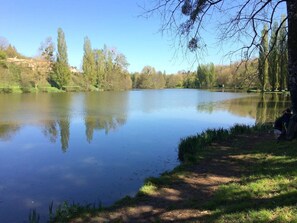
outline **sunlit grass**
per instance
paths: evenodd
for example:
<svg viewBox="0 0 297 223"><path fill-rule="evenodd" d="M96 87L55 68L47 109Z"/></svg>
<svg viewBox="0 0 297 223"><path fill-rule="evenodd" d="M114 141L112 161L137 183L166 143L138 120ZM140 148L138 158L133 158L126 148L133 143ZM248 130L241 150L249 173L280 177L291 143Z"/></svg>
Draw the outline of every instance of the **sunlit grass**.
<svg viewBox="0 0 297 223"><path fill-rule="evenodd" d="M214 197L205 206L205 208L211 210L212 214L209 220L213 222L297 222L297 149L297 141L287 142L283 142L279 144L272 140L271 142L265 142L256 144L254 148L250 151L239 150L238 153L246 154L245 159L250 161L253 165L243 166L248 171L239 182L222 185L215 193Z"/></svg>
<svg viewBox="0 0 297 223"><path fill-rule="evenodd" d="M150 182L148 182L144 184L140 189L138 193L138 195L151 195L155 193L157 189L157 186Z"/></svg>

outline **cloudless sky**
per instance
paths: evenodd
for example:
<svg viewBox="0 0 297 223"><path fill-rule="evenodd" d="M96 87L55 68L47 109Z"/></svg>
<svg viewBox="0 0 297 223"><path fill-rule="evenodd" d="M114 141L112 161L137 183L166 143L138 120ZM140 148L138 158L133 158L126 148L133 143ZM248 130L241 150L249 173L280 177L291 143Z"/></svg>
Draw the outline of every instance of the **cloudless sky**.
<svg viewBox="0 0 297 223"><path fill-rule="evenodd" d="M22 54L26 56L33 56L37 55L38 49L43 41L50 36L56 45L57 39L57 30L60 26L65 34L68 51L69 64L81 68L82 61L84 37L88 36L91 42L93 48L102 49L105 43L108 47L113 47L125 55L130 65L128 69L131 72L141 71L144 66L149 65L155 67L157 71L166 71L166 73L175 73L180 70L195 70L198 64L197 62L193 64L192 55L186 58L183 53L175 54L177 48L172 46L172 38L168 35L159 33L161 22L159 17L154 16L147 19L141 16L145 11L139 6L144 4L144 0L46 0L0 0L1 5L0 12L0 36L5 37ZM227 64L231 61L227 61L221 56L225 53L219 48L211 44L215 41L212 34L206 34L206 38L212 43L207 43L209 48L200 63L207 63L212 62L216 64Z"/></svg>

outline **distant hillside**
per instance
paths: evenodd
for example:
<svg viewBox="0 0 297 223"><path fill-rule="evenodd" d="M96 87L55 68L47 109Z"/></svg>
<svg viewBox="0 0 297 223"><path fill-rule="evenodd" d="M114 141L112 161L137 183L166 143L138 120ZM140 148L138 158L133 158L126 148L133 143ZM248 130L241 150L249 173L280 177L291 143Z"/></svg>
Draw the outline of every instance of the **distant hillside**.
<svg viewBox="0 0 297 223"><path fill-rule="evenodd" d="M16 58L9 58L0 60L0 82L2 86L11 86L30 87L28 86L36 87L40 85L48 85L47 79L49 74L51 70L51 66L49 62L43 60L31 59L21 59L14 57Z"/></svg>

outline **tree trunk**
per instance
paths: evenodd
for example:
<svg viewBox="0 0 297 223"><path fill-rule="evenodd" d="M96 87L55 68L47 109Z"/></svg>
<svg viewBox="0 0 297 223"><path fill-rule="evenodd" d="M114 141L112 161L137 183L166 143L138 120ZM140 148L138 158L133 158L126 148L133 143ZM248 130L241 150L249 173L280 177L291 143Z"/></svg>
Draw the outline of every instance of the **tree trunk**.
<svg viewBox="0 0 297 223"><path fill-rule="evenodd" d="M292 139L296 136L297 132L297 76L297 1L295 0L287 0L288 27L288 85L290 92L292 105L293 115L290 121L287 133L287 139L291 140Z"/></svg>
<svg viewBox="0 0 297 223"><path fill-rule="evenodd" d="M288 24L288 84L291 95L293 114L297 114L297 1L295 0L287 0L287 4Z"/></svg>

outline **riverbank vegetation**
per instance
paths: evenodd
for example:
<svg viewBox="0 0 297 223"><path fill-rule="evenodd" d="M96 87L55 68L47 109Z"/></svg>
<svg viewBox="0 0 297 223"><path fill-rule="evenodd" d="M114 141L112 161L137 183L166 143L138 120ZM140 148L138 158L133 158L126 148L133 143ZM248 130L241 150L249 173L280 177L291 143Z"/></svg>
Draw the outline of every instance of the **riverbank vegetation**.
<svg viewBox="0 0 297 223"><path fill-rule="evenodd" d="M158 71L152 66L146 66L139 72L129 73L128 68L129 64L125 55L117 51L116 48L111 48L104 45L102 49L96 49L92 48L91 40L86 36L83 47L84 51L81 70L75 67L71 67L68 62L66 36L61 28L58 29L57 50L50 36L41 45L39 49L39 55L34 58L29 58L22 55L4 38L0 38L0 93L22 92L26 93L31 92L88 91L101 91L137 89L189 88L206 89L229 89L256 91L269 91L280 92L287 91L287 76L288 54L285 22L283 17L281 21L281 28L277 29L279 23L275 22L273 28L269 31L265 24L262 33L262 41L259 47L259 57L251 59L243 59L239 61L232 62L228 65L216 65L212 63L206 64L199 64L196 71L179 71L174 74L168 74L164 71Z"/></svg>
<svg viewBox="0 0 297 223"><path fill-rule="evenodd" d="M57 209L56 214L52 213L51 218L54 222L137 222L141 221L156 222L174 221L179 222L191 222L195 221L204 222L295 222L297 214L296 204L297 200L297 174L296 170L297 160L297 141L282 141L278 144L273 138L272 125L258 125L253 127L237 125L230 129L208 130L196 136L192 136L181 140L179 147L183 160L180 165L171 172L166 172L157 178L148 178L135 197L126 197L109 208L105 208L99 205L61 204ZM184 150L185 146L194 148L191 150Z"/></svg>

